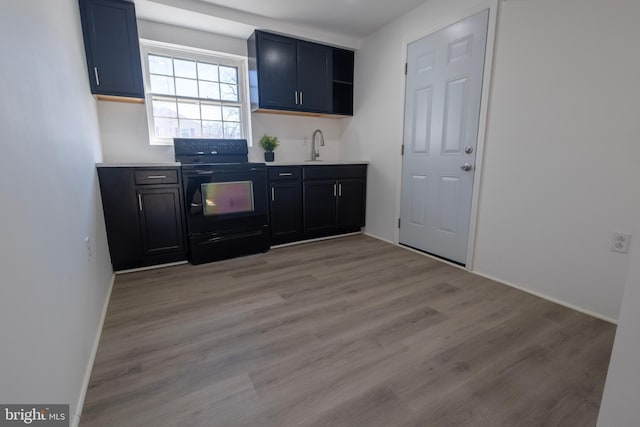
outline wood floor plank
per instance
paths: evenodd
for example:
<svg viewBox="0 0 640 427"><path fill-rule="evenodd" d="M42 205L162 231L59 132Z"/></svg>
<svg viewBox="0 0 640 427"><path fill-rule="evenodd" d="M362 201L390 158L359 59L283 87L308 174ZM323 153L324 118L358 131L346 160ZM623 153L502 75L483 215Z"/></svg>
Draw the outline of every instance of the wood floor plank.
<svg viewBox="0 0 640 427"><path fill-rule="evenodd" d="M368 426L595 426L615 330L615 326L446 264L363 235L275 249L267 253L197 266L184 265L117 276L81 419L81 426Z"/></svg>

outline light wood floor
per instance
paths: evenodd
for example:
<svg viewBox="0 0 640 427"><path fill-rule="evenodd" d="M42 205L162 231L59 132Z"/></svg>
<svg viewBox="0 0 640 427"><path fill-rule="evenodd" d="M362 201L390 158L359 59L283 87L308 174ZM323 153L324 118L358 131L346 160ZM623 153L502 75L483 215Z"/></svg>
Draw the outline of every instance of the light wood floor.
<svg viewBox="0 0 640 427"><path fill-rule="evenodd" d="M187 265L117 276L81 420L81 426L486 426L595 426L615 329L612 325L383 242L362 235L278 249L263 254L200 266Z"/></svg>

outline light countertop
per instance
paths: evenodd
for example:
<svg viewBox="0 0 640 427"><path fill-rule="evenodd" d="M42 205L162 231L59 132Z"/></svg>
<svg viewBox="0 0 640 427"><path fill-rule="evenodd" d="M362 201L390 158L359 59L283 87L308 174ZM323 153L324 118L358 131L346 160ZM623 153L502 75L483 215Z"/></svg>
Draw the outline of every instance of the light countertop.
<svg viewBox="0 0 640 427"><path fill-rule="evenodd" d="M100 168L111 167L148 167L152 168L173 167L177 167L181 166L181 162L167 162L165 163L96 163L96 167Z"/></svg>
<svg viewBox="0 0 640 427"><path fill-rule="evenodd" d="M334 165L358 165L369 164L369 161L334 160L321 160L319 161L303 161L267 162L266 165L269 166L311 166Z"/></svg>
<svg viewBox="0 0 640 427"><path fill-rule="evenodd" d="M370 163L367 161L335 160L322 160L318 161L295 161L273 162L264 163L268 166L274 167L277 166L301 166L346 165L364 165ZM146 167L151 168L174 167L182 166L180 162L165 162L163 163L96 163L96 167L100 168L115 167L131 167L139 168Z"/></svg>

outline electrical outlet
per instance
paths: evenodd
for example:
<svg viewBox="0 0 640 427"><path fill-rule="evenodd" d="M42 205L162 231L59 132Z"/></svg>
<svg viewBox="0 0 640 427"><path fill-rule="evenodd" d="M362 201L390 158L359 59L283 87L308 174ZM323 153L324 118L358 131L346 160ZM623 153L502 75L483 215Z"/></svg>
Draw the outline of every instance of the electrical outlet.
<svg viewBox="0 0 640 427"><path fill-rule="evenodd" d="M632 235L620 233L613 233L613 237L611 246L611 250L616 252L627 253L630 239Z"/></svg>
<svg viewBox="0 0 640 427"><path fill-rule="evenodd" d="M92 250L90 237L86 236L84 240L86 249L87 251L88 258L91 258L92 256Z"/></svg>

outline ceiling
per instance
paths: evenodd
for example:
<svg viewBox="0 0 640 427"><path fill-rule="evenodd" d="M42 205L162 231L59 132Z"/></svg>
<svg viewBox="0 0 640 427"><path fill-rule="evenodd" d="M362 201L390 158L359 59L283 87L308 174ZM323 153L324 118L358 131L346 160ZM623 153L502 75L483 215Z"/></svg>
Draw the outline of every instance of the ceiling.
<svg viewBox="0 0 640 427"><path fill-rule="evenodd" d="M305 37L314 38L329 43L351 47L357 47L362 39L424 2L425 0L258 0L135 0L138 17L145 19L243 38L248 37L255 27Z"/></svg>

